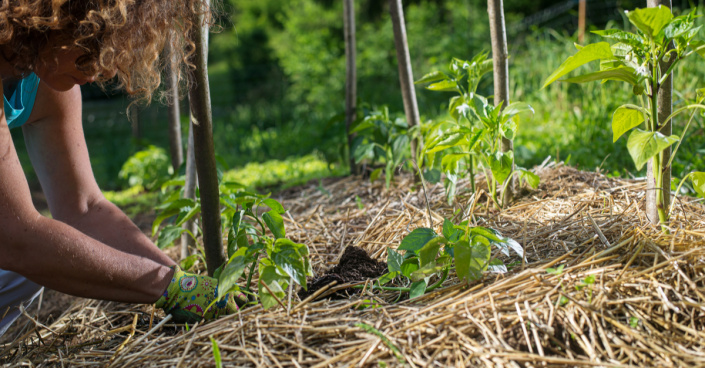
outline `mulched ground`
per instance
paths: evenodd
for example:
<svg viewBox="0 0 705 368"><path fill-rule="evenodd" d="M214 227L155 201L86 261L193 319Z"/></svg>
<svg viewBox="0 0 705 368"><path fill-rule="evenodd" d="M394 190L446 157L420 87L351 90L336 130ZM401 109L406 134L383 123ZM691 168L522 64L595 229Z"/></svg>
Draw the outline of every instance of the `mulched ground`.
<svg viewBox="0 0 705 368"><path fill-rule="evenodd" d="M263 311L259 305L207 324L186 327L171 324L161 311L154 313L152 307L79 300L51 323L40 319L29 325L24 335L0 347L1 361L10 366L96 366L209 367L214 365L211 337L218 344L224 366L282 367L465 366L511 367L588 366L705 366L705 208L700 201L682 197L677 199L669 235L650 225L643 210L645 182L611 178L551 163L535 169L543 181L538 191L525 190L511 207L499 212L491 206L479 179L479 193L469 194L466 181L458 186L464 190L453 205L446 204L441 184L428 188L433 226L439 233L444 217L456 222L469 219L473 224L495 228L525 246L526 259L499 257L513 266L507 274L486 274L483 279L466 285L452 274L441 288L413 300L394 292L372 292L367 288L342 300L324 297L347 287L339 284L323 290L319 300L299 299L292 289L290 306ZM356 178L331 179L278 194L291 216L286 216L288 237L309 245L316 276L339 273L336 268L351 245L361 248L375 260L384 261L387 247L397 247L403 237L415 228L429 225L424 195L413 184L411 177L399 176L391 189ZM563 265L560 275L545 271Z"/></svg>

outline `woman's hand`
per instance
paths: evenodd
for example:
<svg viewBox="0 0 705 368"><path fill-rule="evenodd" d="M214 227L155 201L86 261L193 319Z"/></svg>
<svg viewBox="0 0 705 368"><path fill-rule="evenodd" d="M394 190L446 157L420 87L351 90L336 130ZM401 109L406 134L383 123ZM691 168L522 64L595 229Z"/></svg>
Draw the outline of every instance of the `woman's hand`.
<svg viewBox="0 0 705 368"><path fill-rule="evenodd" d="M237 312L239 308L245 304L247 299L241 292L236 295L232 293L226 294L221 300L217 300L218 290L218 279L184 272L177 266L173 266L174 274L169 285L160 299L155 303L156 307L161 308L168 314L172 315L175 322L183 322L194 323L202 319L211 320L223 315L231 314Z"/></svg>

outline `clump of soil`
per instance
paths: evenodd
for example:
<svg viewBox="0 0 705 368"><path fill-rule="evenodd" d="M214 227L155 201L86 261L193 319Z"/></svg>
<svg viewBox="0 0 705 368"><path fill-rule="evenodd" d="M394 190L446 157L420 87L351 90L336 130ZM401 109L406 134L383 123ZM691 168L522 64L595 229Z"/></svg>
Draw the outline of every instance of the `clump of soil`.
<svg viewBox="0 0 705 368"><path fill-rule="evenodd" d="M308 290L301 289L298 293L299 298L302 300L334 281L337 281L336 287L343 284L363 281L380 277L387 272L387 263L372 259L363 249L353 246L348 246L345 250L338 264L324 275L318 278L314 279L308 283ZM331 297L336 298L347 298L357 291L354 289L344 289L332 294Z"/></svg>

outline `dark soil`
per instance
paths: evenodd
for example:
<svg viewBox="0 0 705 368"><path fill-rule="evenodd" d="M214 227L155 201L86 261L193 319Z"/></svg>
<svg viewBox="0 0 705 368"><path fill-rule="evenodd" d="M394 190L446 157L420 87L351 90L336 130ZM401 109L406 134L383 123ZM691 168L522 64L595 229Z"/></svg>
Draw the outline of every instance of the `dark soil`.
<svg viewBox="0 0 705 368"><path fill-rule="evenodd" d="M301 289L298 293L299 298L302 300L334 281L337 282L336 286L348 283L359 282L380 277L387 272L387 263L372 259L363 249L353 246L348 246L345 250L338 264L332 269L322 276L313 280L308 283L308 290ZM354 294L358 290L354 289L345 289L338 291L331 295L332 298L347 298Z"/></svg>

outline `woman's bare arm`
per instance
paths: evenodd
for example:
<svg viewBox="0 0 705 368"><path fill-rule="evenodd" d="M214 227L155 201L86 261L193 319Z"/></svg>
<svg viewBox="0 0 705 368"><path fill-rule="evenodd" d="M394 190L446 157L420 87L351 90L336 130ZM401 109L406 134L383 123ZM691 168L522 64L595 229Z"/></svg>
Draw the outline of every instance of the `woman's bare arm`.
<svg viewBox="0 0 705 368"><path fill-rule="evenodd" d="M164 255L134 226L126 223L130 221L113 206L105 203L92 176L82 133L80 117L80 94L77 87L69 92L55 92L41 85L35 108L30 119L32 123L24 129L31 158L48 198L54 216L65 221L48 219L40 215L33 206L26 179L16 154L3 111L0 117L0 210L0 268L16 272L39 284L77 296L129 302L150 303L156 301L170 281L173 272L168 266L171 261ZM97 225L88 217L97 212L96 218L104 218ZM98 226L109 230L94 230Z"/></svg>

